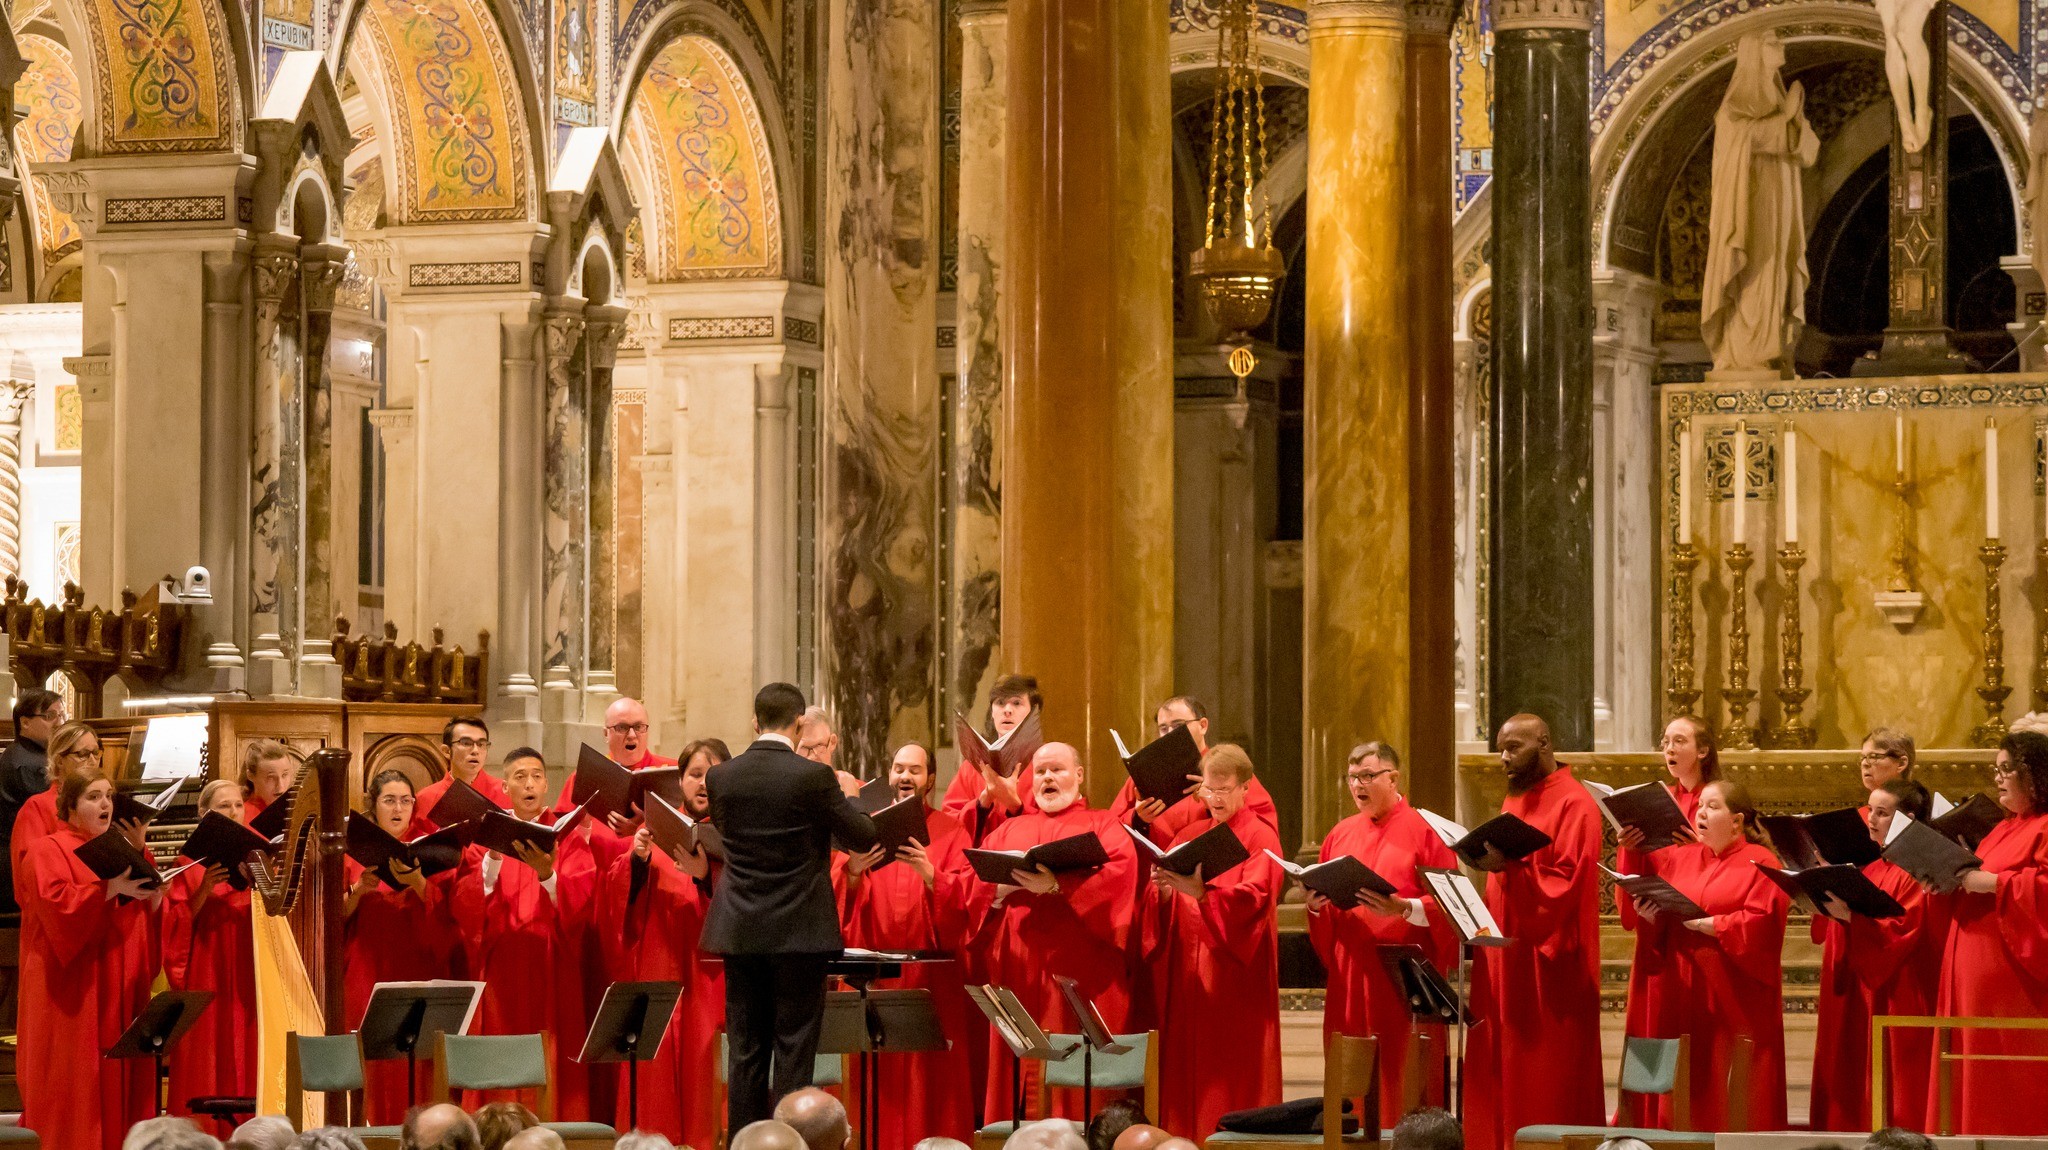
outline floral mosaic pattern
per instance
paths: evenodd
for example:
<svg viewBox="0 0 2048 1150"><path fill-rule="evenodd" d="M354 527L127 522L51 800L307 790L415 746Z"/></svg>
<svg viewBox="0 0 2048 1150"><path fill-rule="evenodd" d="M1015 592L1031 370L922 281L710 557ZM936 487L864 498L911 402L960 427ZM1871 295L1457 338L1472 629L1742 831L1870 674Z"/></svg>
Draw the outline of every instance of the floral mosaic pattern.
<svg viewBox="0 0 2048 1150"><path fill-rule="evenodd" d="M399 143L397 215L405 222L522 218L527 208L527 145L525 125L504 48L489 14L471 0L369 0L364 25L398 106L393 115L404 126Z"/></svg>
<svg viewBox="0 0 2048 1150"><path fill-rule="evenodd" d="M234 102L229 71L221 64L231 58L218 9L205 0L96 0L87 8L98 42L106 48L95 54L94 67L103 97L99 125L106 152L188 151L221 148L230 139Z"/></svg>
<svg viewBox="0 0 2048 1150"><path fill-rule="evenodd" d="M18 39L27 67L15 88L16 107L24 113L14 132L17 153L33 172L37 166L68 161L84 111L79 81L70 51L55 41L41 35L25 34ZM31 180L28 189L38 244L45 267L82 240L80 230L70 215L54 206L39 176Z"/></svg>
<svg viewBox="0 0 2048 1150"><path fill-rule="evenodd" d="M656 187L647 197L647 267L651 280L662 281L777 274L781 263L780 220L766 142L756 106L736 68L724 54L706 41L684 36L668 44L650 66L638 90L631 115L630 139Z"/></svg>

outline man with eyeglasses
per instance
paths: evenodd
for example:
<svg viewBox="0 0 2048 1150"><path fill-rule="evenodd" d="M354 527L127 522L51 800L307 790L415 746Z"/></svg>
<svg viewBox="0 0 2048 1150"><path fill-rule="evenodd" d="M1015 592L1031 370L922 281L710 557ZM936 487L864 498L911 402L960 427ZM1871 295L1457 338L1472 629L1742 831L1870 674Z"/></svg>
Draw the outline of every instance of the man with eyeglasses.
<svg viewBox="0 0 2048 1150"><path fill-rule="evenodd" d="M1109 809L1112 814L1163 847L1173 842L1182 830L1210 816L1201 794L1202 777L1199 772L1188 774L1189 785L1182 798L1170 806L1155 799L1140 799L1135 782L1127 777ZM1163 737L1184 726L1190 731L1198 753L1207 753L1207 735L1210 723L1205 706L1195 697L1181 694L1162 703L1155 712L1157 737ZM1256 818L1278 833L1277 808L1268 790L1254 777L1248 781L1244 804Z"/></svg>
<svg viewBox="0 0 2048 1150"><path fill-rule="evenodd" d="M1405 990L1393 980L1379 956L1379 945L1419 945L1439 969L1448 970L1456 955L1453 936L1426 904L1419 867L1456 869L1456 858L1402 794L1399 756L1392 746L1374 740L1351 749L1344 779L1358 812L1337 823L1322 839L1319 862L1350 855L1396 886L1392 897L1361 890L1361 904L1344 910L1313 890L1306 895L1310 939L1329 973L1324 1018L1324 1034L1376 1035L1379 1043L1380 1106L1382 1129L1400 1120L1407 1095L1408 1052L1416 1031ZM1442 1102L1445 1088L1439 1060L1429 1059L1424 1069L1423 1100ZM1444 1050L1444 1026L1435 1023L1427 1028L1433 1050Z"/></svg>
<svg viewBox="0 0 2048 1150"><path fill-rule="evenodd" d="M814 705L805 710L795 750L799 755L833 768L835 777L843 792L850 796L859 794L862 783L858 777L837 767L835 760L839 741L828 713L824 708Z"/></svg>
<svg viewBox="0 0 2048 1150"><path fill-rule="evenodd" d="M52 733L66 721L63 697L52 690L35 689L23 692L13 706L15 738L0 754L0 841L10 840L17 817L29 799L50 789L47 746ZM0 911L17 911L8 861L0 856Z"/></svg>
<svg viewBox="0 0 2048 1150"><path fill-rule="evenodd" d="M442 740L449 770L442 777L419 791L409 837L430 833L439 827L432 817L439 802L457 778L502 808L509 808L512 804L511 797L503 783L485 769L491 742L486 722L480 716L457 716L444 725Z"/></svg>

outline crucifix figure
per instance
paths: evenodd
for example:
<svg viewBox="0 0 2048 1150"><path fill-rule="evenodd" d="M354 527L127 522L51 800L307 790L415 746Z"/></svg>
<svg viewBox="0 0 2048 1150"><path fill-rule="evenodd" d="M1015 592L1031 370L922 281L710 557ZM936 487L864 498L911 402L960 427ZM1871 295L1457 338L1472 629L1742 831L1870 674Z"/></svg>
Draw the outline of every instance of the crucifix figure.
<svg viewBox="0 0 2048 1150"><path fill-rule="evenodd" d="M1884 37L1886 75L1900 125L1902 142L1908 152L1917 153L1925 146L1932 128L1932 102L1929 91L1930 75L1930 52L1924 31L1926 21L1938 0L1873 0L1881 19Z"/></svg>

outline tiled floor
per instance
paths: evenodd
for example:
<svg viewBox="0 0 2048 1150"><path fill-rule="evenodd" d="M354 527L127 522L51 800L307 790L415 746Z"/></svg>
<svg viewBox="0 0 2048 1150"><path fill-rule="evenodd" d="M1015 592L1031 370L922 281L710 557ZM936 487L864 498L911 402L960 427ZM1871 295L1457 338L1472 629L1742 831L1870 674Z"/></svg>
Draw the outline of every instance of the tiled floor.
<svg viewBox="0 0 2048 1150"><path fill-rule="evenodd" d="M1322 1087L1321 1010L1283 1011L1281 1017L1281 1037L1285 1098L1292 1099L1319 1095ZM1814 1048L1814 1016L1810 1014L1790 1014L1786 1015L1787 1071L1790 1088L1788 1100L1790 1122L1796 1126L1805 1124L1808 1111L1808 1092ZM1610 1113L1613 1108L1623 1034L1620 1014L1605 1014L1602 1029Z"/></svg>

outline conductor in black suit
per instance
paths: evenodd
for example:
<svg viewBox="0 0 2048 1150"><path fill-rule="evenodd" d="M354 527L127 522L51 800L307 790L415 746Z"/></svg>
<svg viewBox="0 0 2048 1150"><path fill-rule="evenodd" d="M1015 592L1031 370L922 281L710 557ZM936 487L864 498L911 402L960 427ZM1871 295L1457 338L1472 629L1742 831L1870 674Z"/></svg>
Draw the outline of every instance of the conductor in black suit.
<svg viewBox="0 0 2048 1150"><path fill-rule="evenodd" d="M829 766L797 755L794 745L806 704L800 689L782 682L762 687L755 700L756 740L741 754L710 769L706 779L712 821L722 835L725 861L701 935L701 949L724 956L730 1062L728 1069L728 1130L738 1131L753 1121L770 1118L775 1099L811 1084L823 1013L828 963L844 949L828 866L834 836L856 851L870 847L878 836L871 819L848 801Z"/></svg>

